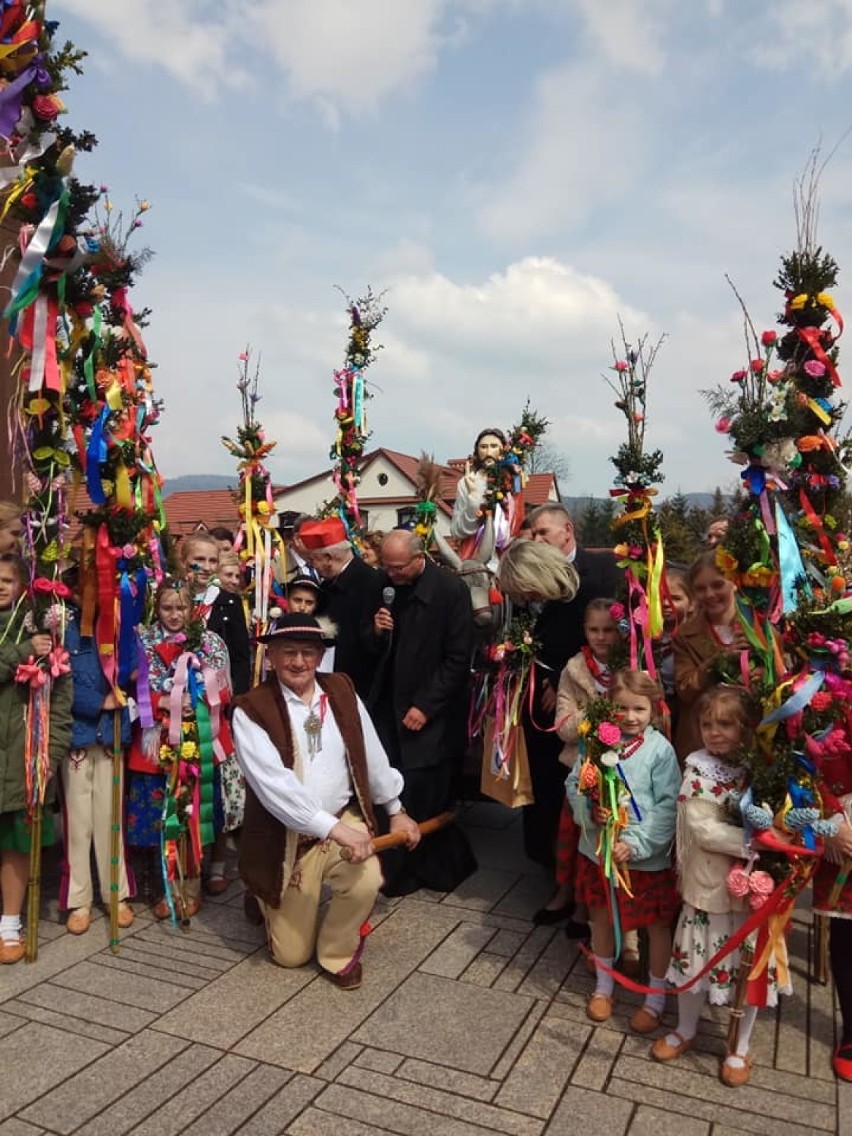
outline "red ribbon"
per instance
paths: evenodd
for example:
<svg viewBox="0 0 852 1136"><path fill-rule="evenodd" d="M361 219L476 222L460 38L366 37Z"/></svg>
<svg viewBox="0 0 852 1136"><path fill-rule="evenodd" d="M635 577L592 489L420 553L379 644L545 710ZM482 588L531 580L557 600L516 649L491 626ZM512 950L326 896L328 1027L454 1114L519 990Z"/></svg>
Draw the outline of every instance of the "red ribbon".
<svg viewBox="0 0 852 1136"><path fill-rule="evenodd" d="M797 895L808 883L813 872L813 860L802 873L795 891L790 892L791 882L789 878L779 883L762 906L756 910L710 959L700 971L686 982L669 992L679 995L689 990L694 986L723 960L739 948L746 939L755 931L766 927L771 916L777 913L786 915L792 912ZM636 993L644 995L659 993L657 989L637 983L621 973L603 965L590 949L581 943L582 952L595 960L595 965L609 975L620 985ZM759 958L757 950L754 957Z"/></svg>
<svg viewBox="0 0 852 1136"><path fill-rule="evenodd" d="M796 327L796 332L799 337L810 349L818 360L824 365L834 387L841 386L841 381L835 365L824 349L821 341L825 333L822 329L815 327Z"/></svg>

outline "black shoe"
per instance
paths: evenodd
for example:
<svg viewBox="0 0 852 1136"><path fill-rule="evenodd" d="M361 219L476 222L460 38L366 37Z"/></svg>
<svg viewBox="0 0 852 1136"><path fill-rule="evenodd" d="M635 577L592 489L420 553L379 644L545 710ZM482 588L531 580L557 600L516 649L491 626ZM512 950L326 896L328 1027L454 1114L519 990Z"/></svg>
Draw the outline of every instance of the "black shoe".
<svg viewBox="0 0 852 1136"><path fill-rule="evenodd" d="M244 914L246 921L255 926L261 926L264 922L264 917L257 900L250 892L246 891L244 895Z"/></svg>
<svg viewBox="0 0 852 1136"><path fill-rule="evenodd" d="M544 907L535 912L532 918L532 922L536 925L541 926L547 926L554 925L569 920L575 909L576 904L572 901L559 908L552 908Z"/></svg>

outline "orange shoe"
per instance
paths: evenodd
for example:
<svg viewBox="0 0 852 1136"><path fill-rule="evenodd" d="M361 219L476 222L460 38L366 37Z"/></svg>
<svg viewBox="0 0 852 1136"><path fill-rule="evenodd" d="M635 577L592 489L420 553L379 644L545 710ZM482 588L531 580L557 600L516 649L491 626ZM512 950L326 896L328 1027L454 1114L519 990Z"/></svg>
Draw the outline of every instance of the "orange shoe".
<svg viewBox="0 0 852 1136"><path fill-rule="evenodd" d="M641 1006L634 1011L629 1020L629 1026L632 1031L639 1034L649 1034L653 1032L660 1026L661 1020L661 1015L643 1006Z"/></svg>
<svg viewBox="0 0 852 1136"><path fill-rule="evenodd" d="M16 941L0 940L0 965L8 965L17 963L23 959L26 951L26 945L24 939L20 939Z"/></svg>
<svg viewBox="0 0 852 1136"><path fill-rule="evenodd" d="M69 913L66 923L66 931L71 934L76 935L81 935L87 932L90 926L91 920L91 910L89 906L82 906L75 909Z"/></svg>
<svg viewBox="0 0 852 1136"><path fill-rule="evenodd" d="M722 1063L720 1073L720 1080L728 1087L734 1088L744 1086L749 1082L751 1070L751 1059L747 1056L740 1058L743 1062L743 1066L733 1066L729 1064L728 1056Z"/></svg>
<svg viewBox="0 0 852 1136"><path fill-rule="evenodd" d="M685 1039L676 1031L671 1031L670 1035L678 1039L676 1045L671 1045L667 1040L668 1035L658 1038L651 1047L651 1057L656 1061L662 1063L673 1061L694 1046L694 1039Z"/></svg>
<svg viewBox="0 0 852 1136"><path fill-rule="evenodd" d="M135 917L132 907L125 901L120 901L118 905L118 927L124 929L129 927L133 924Z"/></svg>
<svg viewBox="0 0 852 1136"><path fill-rule="evenodd" d="M587 1017L591 1020L597 1022L604 1022L610 1019L613 1011L613 997L596 992L589 999L587 1003L586 1010Z"/></svg>

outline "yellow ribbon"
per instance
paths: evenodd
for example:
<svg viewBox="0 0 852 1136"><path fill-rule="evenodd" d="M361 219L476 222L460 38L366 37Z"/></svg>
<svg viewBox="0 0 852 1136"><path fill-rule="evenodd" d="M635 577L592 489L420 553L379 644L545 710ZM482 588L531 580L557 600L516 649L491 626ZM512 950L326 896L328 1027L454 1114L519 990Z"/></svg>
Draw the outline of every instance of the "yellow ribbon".
<svg viewBox="0 0 852 1136"><path fill-rule="evenodd" d="M769 917L767 926L768 930L767 942L759 958L755 961L749 974L749 981L753 981L761 975L769 963L773 952L775 953L777 984L780 989L790 983L785 932L792 913L792 905L783 913L776 913Z"/></svg>
<svg viewBox="0 0 852 1136"><path fill-rule="evenodd" d="M648 633L652 639L656 639L662 634L664 627L664 619L662 607L662 581L664 570L664 553L662 536L658 528L655 533L656 545L653 554L649 548L648 559L647 599L648 603Z"/></svg>

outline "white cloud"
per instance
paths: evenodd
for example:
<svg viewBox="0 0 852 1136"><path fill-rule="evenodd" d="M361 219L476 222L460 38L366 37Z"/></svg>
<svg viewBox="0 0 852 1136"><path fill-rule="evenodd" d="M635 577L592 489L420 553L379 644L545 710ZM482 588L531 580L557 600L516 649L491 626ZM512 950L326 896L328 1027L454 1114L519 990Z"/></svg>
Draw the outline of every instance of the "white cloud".
<svg viewBox="0 0 852 1136"><path fill-rule="evenodd" d="M586 31L593 44L598 48L608 63L623 71L652 74L660 73L665 63L664 39L669 17L676 7L674 0L644 0L640 5L634 0L572 0L573 5L586 22ZM610 78L615 82L619 81L617 73Z"/></svg>
<svg viewBox="0 0 852 1136"><path fill-rule="evenodd" d="M767 32L755 45L751 56L759 65L772 69L784 69L794 66L798 68L804 67L825 79L838 78L852 69L852 0L822 0L818 3L803 3L799 0L775 0L768 11L764 24Z"/></svg>
<svg viewBox="0 0 852 1136"><path fill-rule="evenodd" d="M293 96L321 100L329 107L352 111L370 109L391 91L408 88L434 67L440 46L438 24L447 0L360 0L356 4L348 0L261 0L245 10L248 20L258 33L255 42L263 44L287 74Z"/></svg>
<svg viewBox="0 0 852 1136"><path fill-rule="evenodd" d="M226 8L224 18L204 20L196 0L168 0L168 4L153 4L145 0L123 0L106 3L102 0L54 0L51 9L64 10L96 26L100 33L114 40L125 57L137 63L157 64L204 99L212 99L222 87L243 87L248 81L247 73L228 58L233 31Z"/></svg>
<svg viewBox="0 0 852 1136"><path fill-rule="evenodd" d="M596 64L558 69L539 77L523 137L529 140L523 152L505 164L512 171L503 183L478 189L480 224L488 236L498 241L523 243L558 229L579 227L593 206L624 197L641 177L644 164L643 149L647 133L643 116L627 88Z"/></svg>

